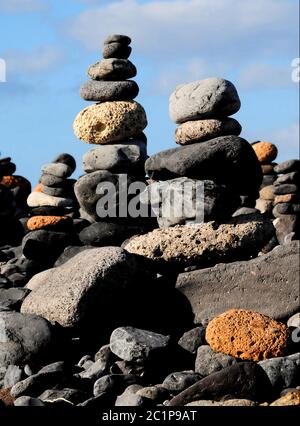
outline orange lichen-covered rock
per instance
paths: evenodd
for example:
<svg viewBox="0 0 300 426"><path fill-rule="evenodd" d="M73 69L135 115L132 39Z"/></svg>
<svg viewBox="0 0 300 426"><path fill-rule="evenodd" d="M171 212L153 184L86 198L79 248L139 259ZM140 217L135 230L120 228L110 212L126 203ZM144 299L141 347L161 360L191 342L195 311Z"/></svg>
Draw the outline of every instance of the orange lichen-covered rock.
<svg viewBox="0 0 300 426"><path fill-rule="evenodd" d="M209 323L206 332L206 340L212 349L216 352L221 352L241 359L257 361L274 357L283 356L286 349L290 334L288 327L266 316L256 312L239 309L232 309L214 318Z"/></svg>
<svg viewBox="0 0 300 426"><path fill-rule="evenodd" d="M1 182L0 180L0 184L1 184L11 189L19 187L23 188L25 190L30 193L31 191L31 183L25 178L21 176L14 175L12 176L3 176Z"/></svg>
<svg viewBox="0 0 300 426"><path fill-rule="evenodd" d="M64 216L34 216L29 219L27 223L27 228L31 231L48 228L64 228L62 229L68 228L72 226L73 222L72 218Z"/></svg>
<svg viewBox="0 0 300 426"><path fill-rule="evenodd" d="M278 151L276 146L270 142L265 142L261 141L254 144L252 146L255 152L260 163L270 163L275 160L276 156L277 158Z"/></svg>

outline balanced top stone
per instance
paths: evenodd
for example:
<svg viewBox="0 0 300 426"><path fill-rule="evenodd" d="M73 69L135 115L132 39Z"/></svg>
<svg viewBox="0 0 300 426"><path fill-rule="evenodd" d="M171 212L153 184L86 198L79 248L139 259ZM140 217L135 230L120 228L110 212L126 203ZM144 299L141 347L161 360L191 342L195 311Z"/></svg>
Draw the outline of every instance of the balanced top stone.
<svg viewBox="0 0 300 426"><path fill-rule="evenodd" d="M105 39L104 44L108 44L115 43L115 42L120 43L124 45L129 45L131 42L131 38L125 35L114 34L109 36Z"/></svg>
<svg viewBox="0 0 300 426"><path fill-rule="evenodd" d="M170 95L169 110L171 119L176 123L182 123L191 120L195 120L211 118L221 118L232 115L240 109L241 103L235 86L230 82L221 78L214 77L203 80L195 81L187 84L179 85L174 92Z"/></svg>
<svg viewBox="0 0 300 426"><path fill-rule="evenodd" d="M75 171L76 167L76 162L73 156L69 154L65 153L63 153L59 155L53 160L53 163L62 163L67 165L72 171L72 173Z"/></svg>

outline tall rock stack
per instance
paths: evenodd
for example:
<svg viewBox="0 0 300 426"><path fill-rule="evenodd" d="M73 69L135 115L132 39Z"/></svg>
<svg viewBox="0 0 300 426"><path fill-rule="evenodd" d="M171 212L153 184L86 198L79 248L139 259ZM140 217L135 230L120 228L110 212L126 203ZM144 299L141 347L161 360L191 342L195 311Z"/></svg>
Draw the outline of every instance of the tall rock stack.
<svg viewBox="0 0 300 426"><path fill-rule="evenodd" d="M92 224L80 233L80 238L83 243L95 245L121 244L123 240L134 234L142 232L145 221L128 217L127 210L128 200L122 198L121 191L126 191L126 179L128 184L138 181L145 182L144 164L147 158L147 138L142 132L147 125L146 113L141 105L133 100L139 94L139 88L135 81L128 80L136 76L137 70L133 63L128 60L131 52L131 39L125 35L111 35L104 41L103 59L95 64L90 66L87 72L90 80L83 84L80 91L81 97L88 102L93 100L94 104L84 109L77 115L73 126L75 134L78 138L86 143L98 146L87 152L83 157L83 170L87 173L79 179L75 186L75 192L80 205L81 217L87 219ZM109 207L102 205L103 196L108 182L116 189L116 196L112 206L108 201ZM124 214L119 213L122 209Z"/></svg>
<svg viewBox="0 0 300 426"><path fill-rule="evenodd" d="M240 124L229 116L237 112L240 107L240 100L236 89L232 83L220 78L210 78L178 86L170 98L170 115L173 121L179 125L175 133L175 140L181 147L167 150L154 155L146 161L146 171L151 179L159 181L167 181L167 184L175 187L186 182L196 186L200 180L204 186L204 221L217 220L223 220L229 218L241 204L241 197L251 202L253 207L262 178L261 168L251 145L245 140L239 137L241 130ZM158 217L158 223L162 227L178 224L188 224L194 221L193 213L176 216L176 211L173 217ZM159 182L153 185L163 188L166 182ZM196 195L194 201L194 210L197 202Z"/></svg>
<svg viewBox="0 0 300 426"><path fill-rule="evenodd" d="M274 168L276 173L279 175L277 179L274 183L274 192L275 196L274 203L273 214L276 219L274 220L274 224L276 231L277 238L280 244L285 243L285 239L289 234L292 239L299 239L300 235L300 160L293 159L285 161Z"/></svg>
<svg viewBox="0 0 300 426"><path fill-rule="evenodd" d="M51 163L47 164L42 167L42 174L39 184L29 196L27 200L28 205L31 209L31 216L27 222L27 228L29 232L24 238L22 243L23 255L30 260L45 261L51 264L69 243L73 225L74 208L76 208L76 202L73 188L75 180L69 178L75 170L76 166L75 158L68 154L61 154Z"/></svg>
<svg viewBox="0 0 300 426"><path fill-rule="evenodd" d="M275 194L274 193L274 183L277 177L277 175L274 169L276 165L274 162L277 156L278 152L277 147L270 142L258 141L251 144L256 154L262 170L263 178L259 193L259 197L256 201L256 208L263 214L269 217L273 217L272 212L274 205Z"/></svg>

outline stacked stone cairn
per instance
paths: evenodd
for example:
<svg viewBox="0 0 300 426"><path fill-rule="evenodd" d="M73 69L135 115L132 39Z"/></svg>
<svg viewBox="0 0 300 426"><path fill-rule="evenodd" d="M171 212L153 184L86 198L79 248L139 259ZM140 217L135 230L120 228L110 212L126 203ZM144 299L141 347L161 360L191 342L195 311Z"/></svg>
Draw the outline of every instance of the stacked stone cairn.
<svg viewBox="0 0 300 426"><path fill-rule="evenodd" d="M47 259L47 263L51 265L67 245L71 244L71 238L73 227L73 223L74 209L76 212L76 203L73 189L75 180L69 178L76 169L76 163L74 158L68 154L61 154L50 163L42 166L42 175L39 183L27 199L28 206L31 208L30 217L27 222L27 233L22 242L22 254L28 259L34 261L39 261Z"/></svg>
<svg viewBox="0 0 300 426"><path fill-rule="evenodd" d="M26 200L31 190L31 185L29 181L22 176L14 175L17 166L12 162L10 157L0 158L0 215L1 219L0 230L0 245L7 244L18 245L24 234L22 224L17 220L22 218L27 216L28 210Z"/></svg>
<svg viewBox="0 0 300 426"><path fill-rule="evenodd" d="M275 197L274 190L275 190L274 183L277 177L275 170L276 163L274 163L278 153L277 147L270 142L262 141L258 141L251 144L257 156L258 160L261 165L263 176L263 180L261 186L260 185L259 197L256 201L256 208L263 214L268 217L273 218L272 209L273 211Z"/></svg>
<svg viewBox="0 0 300 426"><path fill-rule="evenodd" d="M280 244L284 243L286 238L295 239L299 239L300 233L300 161L295 159L285 161L274 168L276 173L279 175L274 183L274 193L275 197L274 202L273 214L276 219L274 220L274 224L276 231L277 238Z"/></svg>
<svg viewBox="0 0 300 426"><path fill-rule="evenodd" d="M175 207L173 216L158 215L158 220L160 227L191 223L195 222L195 212L204 208L203 222L214 220L227 220L240 206L246 206L253 207L262 178L260 166L250 144L238 136L241 131L241 125L234 119L229 117L240 109L240 100L236 89L232 83L221 78L210 78L178 86L170 98L170 117L178 126L175 133L175 141L182 146L157 153L146 161L146 170L150 178L157 182L147 188L147 193L162 190L168 185L171 193L187 183L196 188L198 183L204 184L204 201L194 195L192 207L181 214L177 214ZM159 205L158 196L152 196L151 200L156 206L158 212L163 211L165 202L169 202L169 197L164 197ZM249 213L255 213L251 208ZM242 205L241 199L245 200Z"/></svg>
<svg viewBox="0 0 300 426"><path fill-rule="evenodd" d="M81 217L89 221L91 225L83 230L79 236L81 243L99 246L110 244L119 245L130 236L149 230L149 220L130 217L127 209L130 197L127 193L126 185L136 182L145 182L144 164L147 158L147 138L142 132L147 125L146 113L141 105L133 100L139 93L139 88L136 82L131 80L137 73L136 67L128 59L132 50L130 46L131 40L127 35L111 35L104 41L103 55L104 59L89 67L87 73L91 80L83 84L80 91L81 97L88 102L93 100L94 104L84 109L77 115L73 126L75 134L79 139L89 144L95 144L95 148L87 152L83 157L83 169L86 174L79 179L75 186L75 191L80 207ZM111 195L107 206L101 204L108 181L116 189L115 201ZM128 196L128 201L123 199L124 190Z"/></svg>

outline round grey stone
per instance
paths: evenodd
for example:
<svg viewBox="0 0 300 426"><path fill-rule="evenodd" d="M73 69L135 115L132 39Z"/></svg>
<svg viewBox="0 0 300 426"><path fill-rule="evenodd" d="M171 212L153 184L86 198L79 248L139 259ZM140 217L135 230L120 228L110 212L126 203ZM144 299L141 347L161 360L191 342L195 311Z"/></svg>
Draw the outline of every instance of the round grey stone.
<svg viewBox="0 0 300 426"><path fill-rule="evenodd" d="M139 88L136 82L132 81L99 81L91 80L84 83L81 87L80 92L80 96L85 100L98 102L115 101L132 100L137 96L139 92Z"/></svg>
<svg viewBox="0 0 300 426"><path fill-rule="evenodd" d="M175 91L170 95L169 110L171 118L175 123L183 123L190 120L198 120L210 118L221 118L232 115L240 109L241 103L235 86L230 82L221 78L208 78L208 79L196 81L178 86Z"/></svg>
<svg viewBox="0 0 300 426"><path fill-rule="evenodd" d="M99 170L107 170L119 173L127 173L130 171L140 169L144 169L144 164L147 158L147 151L146 144L140 140L131 139L121 144L103 145L89 151L83 156L83 169L87 174Z"/></svg>

